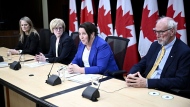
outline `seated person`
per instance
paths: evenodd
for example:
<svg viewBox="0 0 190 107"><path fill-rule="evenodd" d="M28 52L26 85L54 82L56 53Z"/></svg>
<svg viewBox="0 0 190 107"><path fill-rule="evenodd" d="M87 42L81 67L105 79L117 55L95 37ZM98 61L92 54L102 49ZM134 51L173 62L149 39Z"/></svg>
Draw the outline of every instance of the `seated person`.
<svg viewBox="0 0 190 107"><path fill-rule="evenodd" d="M48 54L43 55L45 54L41 53L40 54L35 56L35 60L37 61L44 62L46 61L50 63L58 62L64 64L69 64L71 62L75 55L77 50L73 40L65 31L66 26L65 25L64 21L62 19L54 18L50 23L50 29L53 34L55 35L51 36L50 45L50 49L48 53Z"/></svg>
<svg viewBox="0 0 190 107"><path fill-rule="evenodd" d="M94 74L104 74L105 71L113 71L118 70L118 67L115 61L113 53L108 43L97 35L97 31L98 31L97 27L93 24L89 22L85 22L79 26L79 37L81 41L79 44L77 53L72 61L72 63L68 65L68 72L70 73L79 72L77 73Z"/></svg>
<svg viewBox="0 0 190 107"><path fill-rule="evenodd" d="M141 87L154 88L165 91L170 91L170 89L190 89L190 49L186 44L176 37L177 28L177 24L172 18L168 17L163 17L158 20L154 29L155 34L156 32L157 41L153 42L149 49L148 53L143 57L139 63L133 66L129 72L129 73L125 79L127 86L132 87ZM160 54L161 54L163 53L163 57L159 58ZM164 47L163 52L160 51L162 47ZM161 59L160 63L158 60Z"/></svg>
<svg viewBox="0 0 190 107"><path fill-rule="evenodd" d="M39 41L40 41L40 37L38 33L34 28L32 21L31 22L30 18L26 17L22 17L24 18L21 18L19 22L20 30L20 38L18 44L15 48L16 49L11 49L7 50L10 51L12 55L17 54L17 55L20 54L29 54L34 55L38 53L39 53L40 49L41 51Z"/></svg>

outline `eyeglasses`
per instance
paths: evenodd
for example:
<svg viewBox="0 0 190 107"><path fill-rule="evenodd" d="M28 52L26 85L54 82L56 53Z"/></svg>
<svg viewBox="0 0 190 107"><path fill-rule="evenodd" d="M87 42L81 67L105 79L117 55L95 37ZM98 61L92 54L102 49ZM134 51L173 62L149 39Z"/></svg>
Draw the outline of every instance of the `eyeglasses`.
<svg viewBox="0 0 190 107"><path fill-rule="evenodd" d="M57 31L59 30L59 31L64 29L61 27L57 27L53 29Z"/></svg>
<svg viewBox="0 0 190 107"><path fill-rule="evenodd" d="M163 33L167 31L172 29L173 28L169 28L165 30L161 30L159 31L153 30L155 34L159 35L163 35Z"/></svg>

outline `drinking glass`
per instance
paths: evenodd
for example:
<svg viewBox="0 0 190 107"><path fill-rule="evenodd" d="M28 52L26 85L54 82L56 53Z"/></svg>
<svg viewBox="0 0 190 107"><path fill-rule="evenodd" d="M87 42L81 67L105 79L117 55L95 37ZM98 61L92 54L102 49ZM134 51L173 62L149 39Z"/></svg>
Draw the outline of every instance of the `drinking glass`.
<svg viewBox="0 0 190 107"><path fill-rule="evenodd" d="M12 57L12 55L10 51L8 51L7 54L7 62L10 63L11 63Z"/></svg>
<svg viewBox="0 0 190 107"><path fill-rule="evenodd" d="M91 86L97 88L98 88L100 83L99 80L100 78L96 76L92 76L91 79Z"/></svg>
<svg viewBox="0 0 190 107"><path fill-rule="evenodd" d="M67 68L66 66L62 66L58 69L57 73L58 71L58 75L63 83L65 80L65 72Z"/></svg>

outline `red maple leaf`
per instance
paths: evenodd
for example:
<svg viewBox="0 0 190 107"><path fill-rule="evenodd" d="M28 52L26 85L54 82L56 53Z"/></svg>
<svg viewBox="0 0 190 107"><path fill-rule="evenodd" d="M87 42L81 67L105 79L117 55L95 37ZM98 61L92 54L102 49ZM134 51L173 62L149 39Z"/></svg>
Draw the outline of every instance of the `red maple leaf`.
<svg viewBox="0 0 190 107"><path fill-rule="evenodd" d="M129 10L123 17L123 11L121 5L117 10L116 16L117 16L116 22L116 26L115 29L117 30L117 34L119 35L123 35L124 38L131 37L132 37L131 33L130 32L131 30L126 28L126 26L133 25L134 24L133 19L133 15L128 14L131 12Z"/></svg>
<svg viewBox="0 0 190 107"><path fill-rule="evenodd" d="M98 18L98 25L100 29L100 32L103 32L107 35L111 35L110 29L112 28L108 27L109 26L107 25L112 23L111 19L111 15L110 11L105 15L104 16L106 9L105 11L104 6L103 6L99 9Z"/></svg>
<svg viewBox="0 0 190 107"><path fill-rule="evenodd" d="M181 17L182 15L181 14L183 12L180 12L180 13L179 12L175 18L174 16L174 20L177 22L178 22L177 30L186 29L185 24L185 17ZM175 11L173 8L173 5L172 5L168 7L167 12L167 16L171 17L171 19L174 15ZM176 37L180 39L181 35L178 33L176 33Z"/></svg>
<svg viewBox="0 0 190 107"><path fill-rule="evenodd" d="M153 30L154 26L155 28L156 21L158 18L158 11L153 14L149 17L148 18L150 10L147 9L147 5L143 12L142 16L141 27L142 33L143 31L144 38L147 37L151 42L155 42L153 41L156 40L156 36Z"/></svg>
<svg viewBox="0 0 190 107"><path fill-rule="evenodd" d="M74 13L74 11L70 14L69 19L69 31L70 29L73 33L75 30L75 26L74 22L76 21L76 13ZM70 10L71 12L71 9ZM69 13L70 13L70 12L69 11Z"/></svg>
<svg viewBox="0 0 190 107"><path fill-rule="evenodd" d="M93 17L93 13L92 15L90 10L88 14L88 11L86 6L85 8L81 10L81 14L80 19L81 17L80 22L80 23L89 22L94 23Z"/></svg>

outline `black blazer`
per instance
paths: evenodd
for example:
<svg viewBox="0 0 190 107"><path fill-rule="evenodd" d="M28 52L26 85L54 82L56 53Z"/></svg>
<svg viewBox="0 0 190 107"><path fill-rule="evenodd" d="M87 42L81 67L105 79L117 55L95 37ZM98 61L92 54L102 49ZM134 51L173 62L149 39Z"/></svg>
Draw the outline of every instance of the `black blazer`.
<svg viewBox="0 0 190 107"><path fill-rule="evenodd" d="M17 46L14 48L17 50L22 50L22 53L20 54L28 54L32 55L39 54L40 50L41 50L40 45L39 41L40 43L40 37L36 34L33 32L29 35L31 36L24 35L24 40L22 44L21 41L19 41Z"/></svg>
<svg viewBox="0 0 190 107"><path fill-rule="evenodd" d="M62 36L60 38L58 48L58 57L56 57L56 45L55 47L56 41L56 37L55 35L51 36L50 45L50 49L48 53L49 54L45 54L45 57L50 59L47 60L51 63L56 62L58 62L64 64L69 64L71 62L75 55L77 51L76 46L75 47L74 42L72 38L65 32L63 32Z"/></svg>
<svg viewBox="0 0 190 107"><path fill-rule="evenodd" d="M190 48L184 43L181 40L177 39L176 40L172 48L164 66L160 79L148 79L148 88L155 88L163 90L167 90L175 88L178 89L190 89ZM129 73L134 73L138 71L140 71L141 75L143 75L143 77L146 77L150 71L157 57L157 55L160 49L161 49L161 45L156 41L157 42L152 43L151 47L150 47L148 52L146 56L142 58L142 59L139 63L132 67L132 68Z"/></svg>

